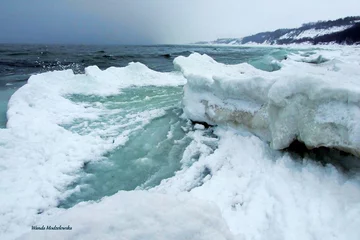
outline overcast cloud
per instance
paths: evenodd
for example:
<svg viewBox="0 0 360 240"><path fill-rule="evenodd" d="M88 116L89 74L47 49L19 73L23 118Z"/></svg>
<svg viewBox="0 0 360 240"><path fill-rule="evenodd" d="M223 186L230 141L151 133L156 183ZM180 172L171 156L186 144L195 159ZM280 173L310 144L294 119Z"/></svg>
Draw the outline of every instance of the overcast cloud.
<svg viewBox="0 0 360 240"><path fill-rule="evenodd" d="M274 0L254 0L246 1L224 0L105 0L98 1L92 0L1 0L0 7L0 42L35 43L81 43L140 44L186 43L204 40L212 40L222 37L240 37L255 33L279 28L296 27L306 22L320 20L325 20L348 16L360 15L360 7L359 0L304 0L300 1Z"/></svg>

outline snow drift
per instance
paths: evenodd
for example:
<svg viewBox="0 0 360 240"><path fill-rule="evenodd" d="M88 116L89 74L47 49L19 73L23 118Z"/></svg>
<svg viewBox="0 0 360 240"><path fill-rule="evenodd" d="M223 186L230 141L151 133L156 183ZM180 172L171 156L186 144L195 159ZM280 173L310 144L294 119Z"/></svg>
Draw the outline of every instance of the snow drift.
<svg viewBox="0 0 360 240"><path fill-rule="evenodd" d="M174 60L174 66L181 71L188 81L184 88L183 104L185 113L190 120L216 124L231 125L232 127L245 129L270 142L273 149L283 149L287 147L295 140L301 141L309 148L325 147L334 148L360 156L360 87L359 77L360 71L359 58L355 58L353 51L360 52L358 48L333 51L320 51L309 56L302 55L302 53L289 55L287 59L277 63L282 67L279 71L267 72L259 70L246 63L235 65L227 65L219 63L208 56L195 53L187 57L179 57Z"/></svg>
<svg viewBox="0 0 360 240"><path fill-rule="evenodd" d="M195 199L200 199L214 202L219 208L232 234L239 240L264 240L312 239L357 240L360 233L359 225L360 221L360 177L352 177L342 174L332 165L323 166L308 158L295 161L290 154L270 149L268 145L257 137L251 134L224 127L217 126L214 132L218 138L216 151L209 154L204 146L210 142L209 138L199 133L210 130L198 130L193 134L197 144L197 151L202 148L206 151L200 151L200 157L198 161L178 172L172 178L163 180L160 185L150 191L174 195L187 193ZM185 159L189 154L184 155Z"/></svg>
<svg viewBox="0 0 360 240"><path fill-rule="evenodd" d="M154 240L182 239L205 240L213 239L222 240L229 240L233 238L217 207L204 201L191 199L189 196L174 196L144 191L138 191L124 192L122 191L110 197L103 198L101 202L97 203L93 202L85 202L77 205L69 210L57 213L56 217L53 216L38 222L37 226L41 227L54 226L67 226L71 224L72 230L54 231L34 230L25 234L17 239L21 240L34 239L75 239L110 239L137 240L141 239Z"/></svg>

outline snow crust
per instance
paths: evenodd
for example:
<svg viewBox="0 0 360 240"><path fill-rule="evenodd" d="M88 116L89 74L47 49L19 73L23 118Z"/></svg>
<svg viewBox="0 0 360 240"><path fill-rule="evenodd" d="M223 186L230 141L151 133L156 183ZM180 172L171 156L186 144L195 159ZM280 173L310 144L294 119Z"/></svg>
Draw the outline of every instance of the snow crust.
<svg viewBox="0 0 360 240"><path fill-rule="evenodd" d="M181 75L174 73L162 73L156 72L139 63L132 63L128 66L123 68L112 68L102 71L97 66L87 67L84 74L75 75L71 70L49 72L37 75L31 76L27 84L14 93L9 102L7 115L8 120L6 129L0 129L0 188L1 192L0 203L0 229L1 239L12 239L28 229L31 225L35 224L40 213L56 206L65 189L76 177L76 171L82 167L84 162L100 160L105 153L123 144L127 141L129 134L145 125L152 119L164 115L165 111L161 109L144 111L135 115L129 115L126 121L128 125L138 122L137 127L120 133L114 138L109 138L113 131L120 127L122 122L118 121L110 128L86 132L79 134L66 129L62 126L78 119L85 121L98 119L102 116L109 116L120 111L119 109L109 109L103 104L99 102L95 104L76 103L65 97L71 94L106 96L120 93L123 87L152 85L161 86L173 86L182 84L186 81Z"/></svg>
<svg viewBox="0 0 360 240"><path fill-rule="evenodd" d="M174 60L174 65L176 69L180 70L188 81L184 88L184 94L183 103L186 116L195 121L205 122L212 124L228 125L240 129L245 129L270 142L273 149L282 149L288 147L295 139L304 142L310 149L322 146L336 148L360 156L360 108L360 84L359 79L360 67L359 48L345 49L331 51L321 50L315 51L309 56L302 53L289 55L287 59L280 63L281 69L272 73L256 69L248 64L226 65L217 62L208 56L195 53L187 57L179 57Z"/></svg>
<svg viewBox="0 0 360 240"><path fill-rule="evenodd" d="M197 199L193 199L189 196L174 196L144 191L138 191L122 192L122 191L110 197L105 197L99 203L89 202L79 204L69 210L57 213L56 217L52 216L44 219L38 222L36 226L66 226L71 225L72 230L55 231L43 230L31 231L18 238L19 240L36 239L75 239L110 239L136 240L140 239L155 240L181 240L185 239L202 240L216 239L221 240L229 240L233 238L217 207L213 204Z"/></svg>

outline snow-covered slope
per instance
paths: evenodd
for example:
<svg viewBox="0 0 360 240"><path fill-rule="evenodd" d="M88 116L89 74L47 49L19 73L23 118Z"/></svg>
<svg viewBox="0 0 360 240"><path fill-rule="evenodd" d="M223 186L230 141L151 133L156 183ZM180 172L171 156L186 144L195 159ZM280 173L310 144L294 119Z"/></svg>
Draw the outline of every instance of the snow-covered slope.
<svg viewBox="0 0 360 240"><path fill-rule="evenodd" d="M314 38L325 35L337 32L343 31L353 26L354 25L346 25L342 26L337 26L326 28L318 28L320 29L312 28L307 30L301 31L293 30L283 35L278 39L280 40L289 39L293 39L297 40L307 38Z"/></svg>
<svg viewBox="0 0 360 240"><path fill-rule="evenodd" d="M279 71L269 72L259 70L248 64L228 65L218 63L207 55L193 54L188 57L179 57L174 60L175 67L182 71L187 81L184 90L184 111L187 117L195 121L205 122L212 124L228 125L240 129L245 129L270 142L274 149L284 149L296 140L303 142L308 148L327 147L339 149L360 156L360 124L358 120L360 116L360 83L358 77L360 73L360 61L351 57L353 52L360 53L360 48L332 51L319 51L308 58L300 55L289 55L287 59L278 64L282 67ZM327 59L328 61L315 65L316 59Z"/></svg>
<svg viewBox="0 0 360 240"><path fill-rule="evenodd" d="M208 42L200 42L200 44L224 44L228 45L251 44L281 44L304 43L316 44L323 43L344 43L351 44L360 42L360 17L346 17L348 18L339 19L332 21L321 21L314 23L307 23L298 28L288 29L281 29L271 32L263 32L241 38L223 38Z"/></svg>

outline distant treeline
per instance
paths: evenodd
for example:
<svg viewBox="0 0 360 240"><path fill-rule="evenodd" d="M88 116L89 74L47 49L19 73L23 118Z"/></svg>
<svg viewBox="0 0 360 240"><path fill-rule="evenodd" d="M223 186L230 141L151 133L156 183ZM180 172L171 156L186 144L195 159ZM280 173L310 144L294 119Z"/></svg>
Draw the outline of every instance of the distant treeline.
<svg viewBox="0 0 360 240"><path fill-rule="evenodd" d="M334 20L311 22L303 24L300 28L280 29L273 31L263 32L242 38L223 38L210 42L198 42L198 44L209 44L207 43L216 44L245 44L249 43L268 44L297 44L301 43L324 44L330 43L347 44L360 44L360 16L351 16ZM329 32L328 34L316 37L316 35L320 35L321 32L325 33ZM303 36L309 36L313 31L314 33L312 37L300 37ZM320 34L316 34L317 31Z"/></svg>
<svg viewBox="0 0 360 240"><path fill-rule="evenodd" d="M355 21L360 20L360 17L358 16L350 16L348 17L342 18L335 20L321 21L306 23L302 24L302 27L300 27L306 29L313 28L327 28L337 26L341 26L345 25L350 24Z"/></svg>
<svg viewBox="0 0 360 240"><path fill-rule="evenodd" d="M335 20L312 22L303 24L300 28L286 29L279 29L275 31L271 32L262 32L251 36L245 37L242 39L241 43L244 44L252 42L258 43L277 44L283 44L302 43L306 42L314 44L328 43L333 42L341 44L360 44L360 16L352 16ZM352 24L353 26L345 30L313 38L308 37L297 39L296 36L300 35L302 32L313 29L315 30L328 29L335 27L347 26L351 26ZM286 34L290 35L285 38L281 38Z"/></svg>

